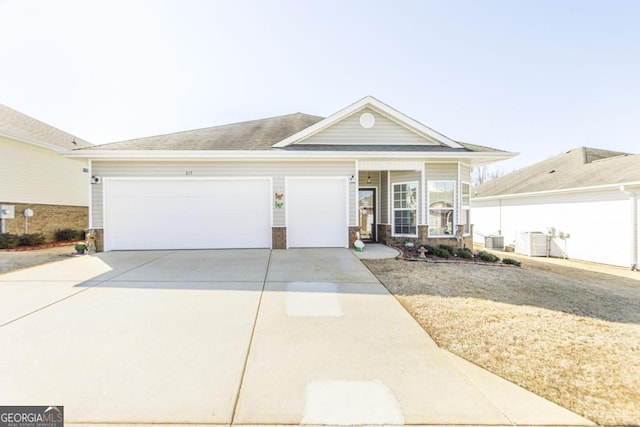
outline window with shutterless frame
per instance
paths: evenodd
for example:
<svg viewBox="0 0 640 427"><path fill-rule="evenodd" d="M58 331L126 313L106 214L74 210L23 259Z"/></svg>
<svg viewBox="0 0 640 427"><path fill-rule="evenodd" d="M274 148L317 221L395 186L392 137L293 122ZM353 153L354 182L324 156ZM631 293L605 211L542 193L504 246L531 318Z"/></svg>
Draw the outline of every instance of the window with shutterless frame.
<svg viewBox="0 0 640 427"><path fill-rule="evenodd" d="M427 182L428 206L428 214L429 236L446 237L453 236L455 233L454 227L455 219L455 192L456 180L431 180Z"/></svg>
<svg viewBox="0 0 640 427"><path fill-rule="evenodd" d="M395 183L392 185L393 193L393 236L399 236L417 237L417 194L418 184L416 180L411 182Z"/></svg>

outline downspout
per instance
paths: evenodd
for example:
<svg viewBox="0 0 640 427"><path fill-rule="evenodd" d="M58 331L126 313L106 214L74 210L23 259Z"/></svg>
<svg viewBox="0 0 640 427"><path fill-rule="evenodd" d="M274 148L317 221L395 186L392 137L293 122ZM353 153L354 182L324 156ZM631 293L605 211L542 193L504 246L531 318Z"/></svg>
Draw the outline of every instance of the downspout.
<svg viewBox="0 0 640 427"><path fill-rule="evenodd" d="M631 229L632 234L631 239L631 271L638 271L638 213L637 209L638 201L638 197L637 193L626 190L624 184L618 189L622 192L630 196L630 200L632 204L631 211Z"/></svg>
<svg viewBox="0 0 640 427"><path fill-rule="evenodd" d="M502 199L499 199L499 228L498 235L502 236Z"/></svg>

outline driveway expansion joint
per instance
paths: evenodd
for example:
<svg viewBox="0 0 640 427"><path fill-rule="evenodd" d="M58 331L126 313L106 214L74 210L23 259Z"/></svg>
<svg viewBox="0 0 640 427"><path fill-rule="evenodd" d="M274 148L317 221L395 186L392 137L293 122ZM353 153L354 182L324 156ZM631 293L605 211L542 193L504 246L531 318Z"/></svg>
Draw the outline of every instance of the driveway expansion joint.
<svg viewBox="0 0 640 427"><path fill-rule="evenodd" d="M262 286L253 322L251 333L240 378L240 382L233 407L233 411L231 419L231 425L233 425L237 414L245 377L255 334L257 322L263 298L270 266L273 250L269 250L269 259L267 260L265 272L262 281Z"/></svg>
<svg viewBox="0 0 640 427"><path fill-rule="evenodd" d="M8 321L0 325L0 329L1 328L10 324L39 312L45 309L58 304L73 297L89 290L97 287L106 282L110 281L114 278L122 275L148 264L169 255L174 252L164 255L139 265L137 265L110 278L105 279L96 281L96 283L89 286L86 286L82 289L76 292L65 297L52 302L37 309L30 312L24 314L14 319ZM91 282L91 280L85 280L83 283Z"/></svg>

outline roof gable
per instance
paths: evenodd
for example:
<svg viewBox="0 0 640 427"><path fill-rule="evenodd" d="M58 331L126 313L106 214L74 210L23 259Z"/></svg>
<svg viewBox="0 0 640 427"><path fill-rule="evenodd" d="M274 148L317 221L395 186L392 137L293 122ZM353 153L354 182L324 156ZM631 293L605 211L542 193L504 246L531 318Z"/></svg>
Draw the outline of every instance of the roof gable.
<svg viewBox="0 0 640 427"><path fill-rule="evenodd" d="M453 148L464 148L460 144L412 119L372 97L368 96L321 121L273 145L276 148L283 148L294 144L327 145L438 145Z"/></svg>

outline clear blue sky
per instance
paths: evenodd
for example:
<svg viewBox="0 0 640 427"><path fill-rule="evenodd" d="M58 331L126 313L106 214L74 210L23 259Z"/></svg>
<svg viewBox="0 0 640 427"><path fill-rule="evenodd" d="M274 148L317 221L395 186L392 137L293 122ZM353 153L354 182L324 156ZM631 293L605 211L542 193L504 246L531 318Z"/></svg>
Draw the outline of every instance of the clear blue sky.
<svg viewBox="0 0 640 427"><path fill-rule="evenodd" d="M442 1L304 1L93 0L0 0L0 102L96 144L298 112L327 116L369 94L453 139L523 153L517 158L495 166L509 171L581 145L640 153L640 1L485 0Z"/></svg>

